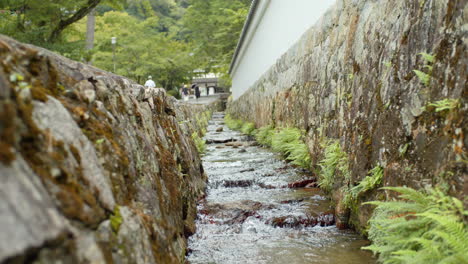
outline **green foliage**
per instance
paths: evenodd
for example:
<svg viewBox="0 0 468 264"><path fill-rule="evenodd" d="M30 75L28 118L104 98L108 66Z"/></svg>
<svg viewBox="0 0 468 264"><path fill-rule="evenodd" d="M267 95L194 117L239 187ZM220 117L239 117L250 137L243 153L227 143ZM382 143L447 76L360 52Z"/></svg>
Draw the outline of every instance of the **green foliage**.
<svg viewBox="0 0 468 264"><path fill-rule="evenodd" d="M112 230L116 233L118 233L120 226L122 223L122 217L120 213L120 210L119 206L115 206L113 214L110 217L110 223Z"/></svg>
<svg viewBox="0 0 468 264"><path fill-rule="evenodd" d="M242 120L234 119L228 114L229 115L226 115L224 119L225 121L225 123L230 129L235 130L239 130L241 129L243 125L243 121Z"/></svg>
<svg viewBox="0 0 468 264"><path fill-rule="evenodd" d="M341 148L339 141L335 140L327 140L322 146L324 149L324 157L319 163L321 170L319 178L319 186L326 191L330 192L335 181L341 176L346 180L349 181L350 176L348 164L348 157L346 153Z"/></svg>
<svg viewBox="0 0 468 264"><path fill-rule="evenodd" d="M414 263L445 263L450 264L465 263L468 258L468 233L465 219L468 215L468 211L464 209L463 202L447 195L437 189L430 189L419 191L405 187L387 187L386 189L400 193L400 200L383 202L377 201L366 203L377 205L373 216L370 221L369 237L372 241L373 245L363 248L370 250L379 255L379 262L395 264Z"/></svg>
<svg viewBox="0 0 468 264"><path fill-rule="evenodd" d="M273 126L271 125L267 125L269 126L265 126L258 129L255 135L256 140L262 145L265 146L271 146L272 144L272 140L274 133L275 135L275 130Z"/></svg>
<svg viewBox="0 0 468 264"><path fill-rule="evenodd" d="M427 63L431 63L431 64L435 62L435 57L434 55L423 52L422 52L417 55L421 55L426 62Z"/></svg>
<svg viewBox="0 0 468 264"><path fill-rule="evenodd" d="M290 153L291 149L289 145L291 143L299 141L301 138L301 132L299 129L293 128L282 128L273 135L272 142L272 146L271 146L274 151L280 152L286 155Z"/></svg>
<svg viewBox="0 0 468 264"><path fill-rule="evenodd" d="M249 122L245 122L242 126L241 128L241 132L248 135L254 135L256 131L255 126L255 124Z"/></svg>
<svg viewBox="0 0 468 264"><path fill-rule="evenodd" d="M288 160L293 164L300 166L304 168L310 168L310 160L311 162L308 146L303 142L302 137L303 131L296 128L284 128L272 134L271 143L272 150L282 153L284 157Z"/></svg>
<svg viewBox="0 0 468 264"><path fill-rule="evenodd" d="M351 188L349 191L350 198L355 201L357 200L360 195L370 190L375 188L379 185L381 184L383 176L383 168L380 166L376 166L368 172L368 176L367 176L357 185Z"/></svg>
<svg viewBox="0 0 468 264"><path fill-rule="evenodd" d="M427 86L429 85L431 77L431 75L427 73L417 70L413 70L413 71L417 76L419 78L420 82Z"/></svg>
<svg viewBox="0 0 468 264"><path fill-rule="evenodd" d="M419 70L414 70L412 71L416 74L420 81L422 83L426 86L428 86L430 83L432 71L433 68L432 65L435 61L435 56L427 53L422 52L422 53L417 54L422 56L425 62L425 64L423 67L428 69L428 71L427 73Z"/></svg>
<svg viewBox="0 0 468 264"><path fill-rule="evenodd" d="M459 107L460 106L460 102L459 99L447 99L449 98L441 100L440 100L433 103L429 103L427 106L435 107L435 111L438 112L448 110L450 111Z"/></svg>
<svg viewBox="0 0 468 264"><path fill-rule="evenodd" d="M248 13L250 2L249 0L192 0L182 21L187 31L187 37L196 44L196 49L194 50L195 56L201 64L201 67L207 71L216 71L226 73L244 23Z"/></svg>
<svg viewBox="0 0 468 264"><path fill-rule="evenodd" d="M194 142L198 152L201 154L205 153L206 151L206 143L204 139L199 136L197 132L195 132L192 134L192 138Z"/></svg>
<svg viewBox="0 0 468 264"><path fill-rule="evenodd" d="M181 96L179 92L175 89L167 91L167 94L171 96L172 96L177 99L181 99Z"/></svg>

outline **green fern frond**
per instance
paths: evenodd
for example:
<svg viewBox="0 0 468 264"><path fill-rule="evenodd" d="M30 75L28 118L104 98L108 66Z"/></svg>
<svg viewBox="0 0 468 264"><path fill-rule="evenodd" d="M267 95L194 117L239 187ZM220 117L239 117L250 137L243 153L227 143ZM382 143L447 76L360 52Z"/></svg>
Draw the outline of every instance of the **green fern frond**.
<svg viewBox="0 0 468 264"><path fill-rule="evenodd" d="M423 263L427 264L444 263L466 263L468 248L468 233L466 223L463 218L464 210L461 201L449 196L437 189L418 191L405 187L387 187L382 189L395 191L400 193L401 201L381 202L377 201L367 203L377 206L370 221L369 238L374 242L371 246L363 248L370 250L379 255L379 261L383 263Z"/></svg>
<svg viewBox="0 0 468 264"><path fill-rule="evenodd" d="M427 63L431 63L431 64L435 62L435 58L436 58L434 55L423 52L422 52L417 55L421 55L426 62Z"/></svg>
<svg viewBox="0 0 468 264"><path fill-rule="evenodd" d="M241 132L248 135L253 135L255 131L255 124L248 122L247 122L243 124L241 128Z"/></svg>
<svg viewBox="0 0 468 264"><path fill-rule="evenodd" d="M420 81L422 83L426 86L428 86L430 82L431 77L430 74L417 70L413 70L414 73L416 74Z"/></svg>
<svg viewBox="0 0 468 264"><path fill-rule="evenodd" d="M255 137L257 141L261 144L265 146L271 146L272 144L272 139L275 132L274 131L274 127L270 125L266 126L265 126L258 129L256 134Z"/></svg>

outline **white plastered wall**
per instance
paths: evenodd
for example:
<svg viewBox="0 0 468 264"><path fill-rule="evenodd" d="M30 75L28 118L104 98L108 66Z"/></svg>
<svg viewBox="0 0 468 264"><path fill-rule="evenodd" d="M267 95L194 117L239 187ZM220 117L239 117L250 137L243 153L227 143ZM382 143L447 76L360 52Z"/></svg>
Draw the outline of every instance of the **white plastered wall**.
<svg viewBox="0 0 468 264"><path fill-rule="evenodd" d="M328 8L336 2L335 0L260 0L259 5L240 50L237 60L231 71L233 99L237 99L260 78L260 76L270 68L282 54L286 52L301 36L305 32L317 22L321 15L325 13Z"/></svg>

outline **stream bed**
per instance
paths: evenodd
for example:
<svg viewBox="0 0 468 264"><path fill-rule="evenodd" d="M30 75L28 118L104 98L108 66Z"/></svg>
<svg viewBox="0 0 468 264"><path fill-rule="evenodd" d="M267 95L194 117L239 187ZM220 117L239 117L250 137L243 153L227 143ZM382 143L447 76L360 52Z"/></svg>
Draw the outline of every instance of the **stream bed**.
<svg viewBox="0 0 468 264"><path fill-rule="evenodd" d="M377 263L370 253L359 248L370 243L351 230L338 230L334 224L333 209L330 202L316 185L310 173L290 165L269 149L258 146L256 142L239 132L230 130L224 124L224 113L215 113L209 124L205 138L207 142L207 151L203 158L203 166L208 176L207 197L198 204L197 232L189 240L187 262L194 264L221 263L225 264L236 263L329 263L352 264Z"/></svg>

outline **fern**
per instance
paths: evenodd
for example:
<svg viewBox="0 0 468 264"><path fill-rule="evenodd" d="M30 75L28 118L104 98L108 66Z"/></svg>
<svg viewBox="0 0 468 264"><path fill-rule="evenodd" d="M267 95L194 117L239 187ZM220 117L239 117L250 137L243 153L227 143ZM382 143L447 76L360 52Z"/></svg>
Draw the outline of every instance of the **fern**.
<svg viewBox="0 0 468 264"><path fill-rule="evenodd" d="M307 146L307 145L300 141L299 142L295 142L290 144L291 150L289 155L286 159L291 161L291 163L299 166L303 168L310 168L310 166L311 160L309 150Z"/></svg>
<svg viewBox="0 0 468 264"><path fill-rule="evenodd" d="M435 111L438 112L444 111L447 110L452 110L457 108L460 106L460 102L459 99L449 99L445 98L447 99L440 100L433 103L429 103L428 106L430 106L435 107Z"/></svg>
<svg viewBox="0 0 468 264"><path fill-rule="evenodd" d="M430 74L417 70L413 70L413 71L417 76L419 78L420 82L427 86L429 85L431 77Z"/></svg>
<svg viewBox="0 0 468 264"><path fill-rule="evenodd" d="M340 149L341 147L338 141L329 140L323 145L324 149L324 158L318 163L321 169L321 173L319 179L319 186L326 191L331 191L332 187L335 182L337 173L343 176L345 180L349 180L350 175L348 165L348 157L346 153Z"/></svg>
<svg viewBox="0 0 468 264"><path fill-rule="evenodd" d="M378 205L370 221L369 238L373 241L373 245L364 248L379 254L379 261L383 263L423 263L427 264L438 263L467 263L468 255L468 233L464 218L468 213L463 207L463 203L455 198L446 195L438 189L431 189L420 191L405 187L388 187L383 189L399 192L402 200L385 202L370 202L366 204Z"/></svg>
<svg viewBox="0 0 468 264"><path fill-rule="evenodd" d="M198 133L194 132L192 135L192 138L194 142L198 152L201 154L205 153L206 151L206 144L205 140L199 137Z"/></svg>
<svg viewBox="0 0 468 264"><path fill-rule="evenodd" d="M225 121L225 123L230 129L235 130L239 130L241 129L243 124L242 120L234 119L232 119L230 115L226 115L224 119Z"/></svg>
<svg viewBox="0 0 468 264"><path fill-rule="evenodd" d="M275 132L273 126L271 125L267 125L269 126L265 126L258 129L255 135L256 140L262 145L267 146L271 146L272 144L272 139Z"/></svg>
<svg viewBox="0 0 468 264"><path fill-rule="evenodd" d="M287 156L293 148L287 144L298 141L301 137L301 132L299 129L293 128L284 128L279 131L273 135L272 140L272 149L275 151L283 153Z"/></svg>
<svg viewBox="0 0 468 264"><path fill-rule="evenodd" d="M249 135L254 135L255 129L255 125L253 123L247 122L243 124L240 130L241 130L242 133Z"/></svg>
<svg viewBox="0 0 468 264"><path fill-rule="evenodd" d="M357 200L359 196L360 195L374 188L381 183L383 176L383 169L381 166L377 166L375 167L369 171L369 175L364 178L359 184L350 189L350 193L351 197L353 200Z"/></svg>
<svg viewBox="0 0 468 264"><path fill-rule="evenodd" d="M296 128L284 128L275 133L272 134L271 143L272 150L282 153L284 157L288 160L293 164L297 165L304 168L310 168L310 156L308 148L302 140L303 131ZM264 133L266 132L261 131L258 133ZM266 130L267 135L269 130Z"/></svg>
<svg viewBox="0 0 468 264"><path fill-rule="evenodd" d="M423 52L422 52L417 55L421 55L426 62L427 63L431 63L431 64L435 62L435 57L434 55Z"/></svg>

